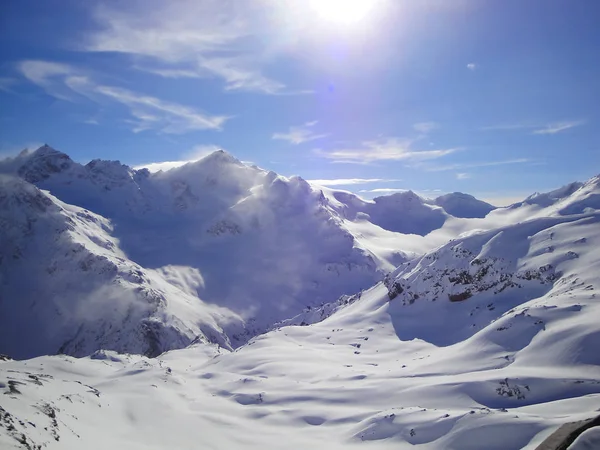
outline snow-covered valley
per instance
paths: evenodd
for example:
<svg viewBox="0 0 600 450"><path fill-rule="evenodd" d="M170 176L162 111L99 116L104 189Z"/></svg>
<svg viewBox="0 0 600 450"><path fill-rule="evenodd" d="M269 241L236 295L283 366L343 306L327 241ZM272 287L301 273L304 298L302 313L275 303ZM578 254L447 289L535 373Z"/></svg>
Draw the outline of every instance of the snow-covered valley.
<svg viewBox="0 0 600 450"><path fill-rule="evenodd" d="M84 166L48 146L0 163L0 352L12 357L0 362L0 448L261 448L316 448L535 449L562 424L597 416L600 405L600 307L596 293L600 286L600 181L598 177L544 194L536 194L510 207L496 208L460 192L426 200L410 191L369 200L243 164L225 152L216 152L196 162L164 172L137 171L119 163L95 160Z"/></svg>

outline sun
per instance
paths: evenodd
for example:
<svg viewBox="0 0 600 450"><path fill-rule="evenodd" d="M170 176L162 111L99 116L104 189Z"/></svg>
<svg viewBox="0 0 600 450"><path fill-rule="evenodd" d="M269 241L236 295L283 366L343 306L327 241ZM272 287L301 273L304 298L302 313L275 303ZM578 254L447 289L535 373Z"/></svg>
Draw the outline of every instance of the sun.
<svg viewBox="0 0 600 450"><path fill-rule="evenodd" d="M378 0L310 0L311 7L322 19L343 24L352 24L358 22L366 16L373 8Z"/></svg>

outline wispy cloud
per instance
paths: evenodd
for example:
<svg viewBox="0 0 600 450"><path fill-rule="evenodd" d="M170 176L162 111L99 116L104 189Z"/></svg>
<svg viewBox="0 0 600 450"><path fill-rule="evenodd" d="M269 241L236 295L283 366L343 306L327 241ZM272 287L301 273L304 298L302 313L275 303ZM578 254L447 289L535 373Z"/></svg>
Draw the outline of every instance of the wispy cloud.
<svg viewBox="0 0 600 450"><path fill-rule="evenodd" d="M393 138L382 138L377 140L365 141L359 146L352 148L344 148L327 151L316 149L315 154L324 158L332 160L339 163L362 163L366 164L378 161L419 161L436 159L450 154L460 150L456 148L429 150L415 150L411 147L416 140Z"/></svg>
<svg viewBox="0 0 600 450"><path fill-rule="evenodd" d="M220 130L228 117L224 116L209 116L187 106L162 100L151 96L141 95L125 89L108 86L95 86L95 91L128 107L138 122L138 127L133 131L141 131L158 126L162 132L178 134L196 130L213 129Z"/></svg>
<svg viewBox="0 0 600 450"><path fill-rule="evenodd" d="M251 91L269 94L276 94L284 92L286 87L283 83L273 80L263 75L260 71L250 68L248 64L243 62L243 58L203 58L200 62L200 68L205 70L214 75L222 78L225 82L225 89L229 91Z"/></svg>
<svg viewBox="0 0 600 450"><path fill-rule="evenodd" d="M140 2L130 2L111 7L101 3L94 12L95 19L102 27L99 31L89 36L83 48L92 51L127 53L152 57L169 62L182 61L200 53L225 50L235 44L239 44L240 39L249 35L248 24L232 2L216 0L195 1L191 0L184 0L176 2L154 2L151 8Z"/></svg>
<svg viewBox="0 0 600 450"><path fill-rule="evenodd" d="M132 126L134 133L150 129L155 129L165 133L179 134L191 131L211 129L219 131L230 117L206 114L194 108L121 88L97 83L91 76L69 65L43 61L23 61L18 66L23 74L28 80L44 89L48 94L60 99L71 101L79 95L84 96L93 101L99 101L100 98L118 103L127 107L132 118L128 121Z"/></svg>
<svg viewBox="0 0 600 450"><path fill-rule="evenodd" d="M492 125L481 128L484 131L508 131L527 130L534 134L538 135L555 134L575 127L584 125L588 121L582 120L564 120L566 121L554 122L545 124L541 123L527 122Z"/></svg>
<svg viewBox="0 0 600 450"><path fill-rule="evenodd" d="M311 121L313 122L308 122L301 126L293 126L289 128L288 132L279 133L275 133L272 135L272 139L277 140L284 140L296 145L307 142L323 138L329 135L327 134L321 134L315 133L312 129L317 123L317 121Z"/></svg>
<svg viewBox="0 0 600 450"><path fill-rule="evenodd" d="M478 69L479 67L480 66L476 63L472 62L470 64L469 62L466 66L469 70L474 71Z"/></svg>
<svg viewBox="0 0 600 450"><path fill-rule="evenodd" d="M530 122L524 122L522 123L512 123L492 125L479 128L483 131L507 131L518 130L531 129L536 128L542 126L538 124L533 124Z"/></svg>
<svg viewBox="0 0 600 450"><path fill-rule="evenodd" d="M526 158L519 158L515 159L506 160L498 161L488 161L473 163L461 163L437 166L420 166L425 170L434 172L439 171L452 171L468 169L490 167L506 165L517 164L529 163L534 162L530 159Z"/></svg>
<svg viewBox="0 0 600 450"><path fill-rule="evenodd" d="M463 180L471 178L471 175L469 173L465 173L463 172L461 173L457 173L456 176L457 180Z"/></svg>
<svg viewBox="0 0 600 450"><path fill-rule="evenodd" d="M200 78L201 74L197 71L186 69L169 69L159 68L147 66L137 66L136 64L133 68L141 71L151 73L159 76L165 78L172 78L176 79L181 78Z"/></svg>
<svg viewBox="0 0 600 450"><path fill-rule="evenodd" d="M358 191L361 193L382 193L384 194L389 193L406 192L407 190L408 189L394 188L375 188L377 189L363 190Z"/></svg>
<svg viewBox="0 0 600 450"><path fill-rule="evenodd" d="M374 183L378 183L397 182L402 180L396 179L370 179L354 178L349 179L321 179L307 180L310 182L318 185L325 186L339 186L352 185Z"/></svg>
<svg viewBox="0 0 600 450"><path fill-rule="evenodd" d="M20 153L25 150L33 151L44 145L44 144L40 142L33 141L31 142L24 143L20 145L16 145L0 146L0 159L11 158L16 156Z"/></svg>
<svg viewBox="0 0 600 450"><path fill-rule="evenodd" d="M37 60L25 60L17 64L17 68L22 74L26 78L31 82L41 87L50 95L56 98L64 100L71 101L73 97L72 90L65 85L64 81L68 76L72 75L73 69L68 65L54 62ZM57 78L62 79L63 82L57 82Z"/></svg>
<svg viewBox="0 0 600 450"><path fill-rule="evenodd" d="M414 129L419 132L424 134L428 134L429 133L435 129L438 128L438 124L434 122L421 122L413 125L413 129Z"/></svg>
<svg viewBox="0 0 600 450"><path fill-rule="evenodd" d="M227 91L245 91L276 95L285 94L301 94L309 91L292 91L283 83L269 77L261 71L268 53L265 49L266 39L256 39L267 27L258 18L257 10L245 2L218 0L180 0L182 1L153 3L150 9L143 3L134 2L118 3L119 7L100 6L96 9L95 18L102 28L88 38L82 49L97 52L117 52L144 58L153 63L135 67L163 77L172 78L216 77L223 80ZM143 11L138 10L139 5L143 7Z"/></svg>
<svg viewBox="0 0 600 450"><path fill-rule="evenodd" d="M137 170L146 168L151 172L165 171L188 164L188 163L197 161L212 153L221 149L221 148L215 145L197 145L183 155L182 159L174 161L168 161L140 164L133 167Z"/></svg>
<svg viewBox="0 0 600 450"><path fill-rule="evenodd" d="M573 121L568 121L560 122L549 124L542 128L534 130L533 134L543 135L550 134L555 134L560 132L565 131L578 126L584 125L586 122L582 120L577 120Z"/></svg>
<svg viewBox="0 0 600 450"><path fill-rule="evenodd" d="M11 93L13 92L11 88L13 86L18 83L18 80L13 78L4 77L0 77L0 91L8 92Z"/></svg>

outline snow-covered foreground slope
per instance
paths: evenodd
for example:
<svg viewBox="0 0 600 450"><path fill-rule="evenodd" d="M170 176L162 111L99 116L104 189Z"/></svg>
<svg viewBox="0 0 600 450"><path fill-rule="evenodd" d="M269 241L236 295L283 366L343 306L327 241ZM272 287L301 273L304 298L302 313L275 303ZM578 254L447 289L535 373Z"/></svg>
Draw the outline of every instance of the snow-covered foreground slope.
<svg viewBox="0 0 600 450"><path fill-rule="evenodd" d="M295 320L308 326L283 326L255 338L233 352L205 344L168 352L154 359L103 352L81 359L62 356L0 362L1 415L0 444L6 447L45 445L49 448L213 448L316 448L497 449L534 449L562 423L596 417L600 401L600 306L596 292L600 287L600 215L593 207L598 180L594 178L566 200L551 204L555 213L457 239L403 264L385 280L353 297L302 313Z"/></svg>

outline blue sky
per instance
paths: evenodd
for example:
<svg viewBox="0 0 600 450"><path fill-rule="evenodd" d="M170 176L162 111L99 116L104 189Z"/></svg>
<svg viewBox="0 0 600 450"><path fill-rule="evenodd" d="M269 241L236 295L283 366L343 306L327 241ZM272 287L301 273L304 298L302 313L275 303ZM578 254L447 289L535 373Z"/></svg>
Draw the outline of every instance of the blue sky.
<svg viewBox="0 0 600 450"><path fill-rule="evenodd" d="M328 184L368 196L409 188L429 196L452 191L467 192L500 204L577 180L583 180L600 172L600 81L600 26L600 3L594 0L347 0L343 7L338 0L229 0L131 1L19 0L0 3L0 154L5 156L45 142L83 163L95 158L116 159L134 166L155 162L192 160L219 146L241 159L285 175L299 174L306 179L328 180Z"/></svg>

